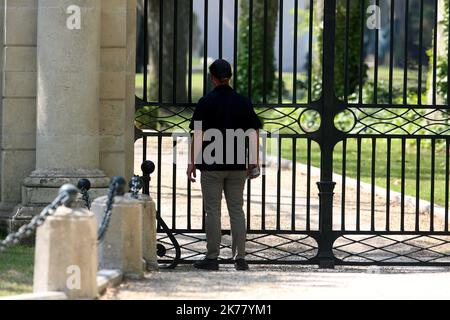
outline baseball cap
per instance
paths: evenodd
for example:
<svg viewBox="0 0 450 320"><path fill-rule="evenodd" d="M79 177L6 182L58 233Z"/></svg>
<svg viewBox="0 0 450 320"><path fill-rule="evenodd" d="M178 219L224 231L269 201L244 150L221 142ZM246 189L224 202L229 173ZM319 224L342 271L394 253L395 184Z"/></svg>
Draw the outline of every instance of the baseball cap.
<svg viewBox="0 0 450 320"><path fill-rule="evenodd" d="M210 65L209 70L212 75L222 81L226 79L230 79L232 76L232 70L231 66L226 60L222 59L217 59Z"/></svg>

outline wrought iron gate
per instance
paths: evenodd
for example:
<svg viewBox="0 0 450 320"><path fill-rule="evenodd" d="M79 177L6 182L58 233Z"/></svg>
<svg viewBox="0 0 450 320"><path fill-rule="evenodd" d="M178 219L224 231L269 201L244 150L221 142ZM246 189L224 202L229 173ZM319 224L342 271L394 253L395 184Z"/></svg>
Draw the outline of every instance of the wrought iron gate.
<svg viewBox="0 0 450 320"><path fill-rule="evenodd" d="M190 263L203 255L205 249L204 217L199 186L189 183L184 175L186 165L188 124L198 98L209 90L206 58L215 50L214 57L231 59L235 72L234 87L246 89L267 131L261 138L262 159L265 174L258 180L247 183L246 194L247 236L247 258L251 264L317 264L324 268L339 265L450 265L449 200L449 151L450 134L447 83L449 66L440 60L448 60L448 38L438 36L441 22L438 17L448 18L448 4L435 0L391 0L381 4L381 28L370 29L369 19L377 18L380 1L348 0L143 0L140 7L138 57L138 69L136 107L136 139L143 152L136 157L156 162L156 169L150 191L157 204L158 215L166 228L158 227L161 263ZM274 5L278 9L275 45L277 53L275 86L269 89L272 56L270 31ZM224 218L223 258L230 253L229 229ZM195 65L196 41L203 40L202 65ZM217 22L215 44L211 46L211 25ZM411 46L416 46L417 54L412 57ZM428 59L426 49L435 58ZM413 23L418 32L411 32ZM306 61L300 65L302 55Z"/></svg>

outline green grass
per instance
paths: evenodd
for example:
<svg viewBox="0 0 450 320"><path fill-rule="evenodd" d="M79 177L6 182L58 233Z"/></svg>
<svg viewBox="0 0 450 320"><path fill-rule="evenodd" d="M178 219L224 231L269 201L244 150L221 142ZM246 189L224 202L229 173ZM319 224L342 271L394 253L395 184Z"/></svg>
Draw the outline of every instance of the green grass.
<svg viewBox="0 0 450 320"><path fill-rule="evenodd" d="M7 249L7 250L0 254L0 296L14 295L32 292L34 253L34 248L32 247L19 245ZM2 240L4 235L0 235Z"/></svg>
<svg viewBox="0 0 450 320"><path fill-rule="evenodd" d="M427 200L431 200L431 158L429 146L424 146L420 158L421 166L419 184L419 198ZM416 196L416 142L407 144L405 156L405 193L412 196ZM438 150L436 154L435 176L434 181L435 185L434 202L440 205L445 205L445 153ZM377 139L375 170L375 184L386 189L387 177L387 152L385 139ZM401 149L400 140L392 140L391 161L390 188L394 191L401 192ZM361 155L361 181L371 183L372 158L371 140L365 139L362 144ZM350 139L347 143L347 154L346 175L352 178L357 178L356 139ZM197 101L203 95L203 73L194 73L192 83L193 101ZM334 159L334 172L342 174L342 143L335 148ZM283 79L287 93L284 102L289 103L289 99L292 95L293 73L283 73ZM306 163L306 141L299 141L297 147L297 162ZM320 167L320 148L313 145L311 160L312 166ZM403 83L403 69L394 69L393 75L394 83L397 86ZM408 86L412 89L417 88L417 74L411 70L408 74ZM285 158L292 159L292 146L284 143L281 154ZM389 79L389 68L380 66L379 71L379 79ZM137 93L142 92L143 75L136 75ZM304 102L304 89L297 89L298 102ZM267 131L278 126L275 124L269 124L264 126ZM299 80L305 82L308 78L303 74L299 74ZM285 118L276 120L276 122L291 122L292 119ZM301 110L292 114L292 118L296 118ZM369 79L373 79L373 72L369 71ZM289 113L290 108L283 108L283 112ZM282 117L277 112L273 116ZM271 115L266 114L270 119Z"/></svg>
<svg viewBox="0 0 450 320"><path fill-rule="evenodd" d="M425 141L421 143L420 162L419 198L430 201L431 197L431 150L429 146L424 146ZM417 146L415 142L408 141L406 145L405 154L405 194L412 196L416 196L417 154L416 150ZM434 182L434 198L435 204L445 206L445 152L436 147ZM383 188L387 187L387 139L377 139L375 158L375 184ZM401 143L399 139L394 139L391 146L390 179L390 189L394 191L401 192ZM371 184L372 162L372 144L371 139L362 139L361 148L361 181ZM356 139L348 139L346 153L346 176L352 178L357 178L357 144ZM342 160L343 156L342 147L342 143L339 143L334 150L334 160L333 164L335 173L342 174ZM297 143L297 160L305 164L307 151L306 141L299 140ZM320 151L317 145L313 142L311 156L311 163L313 166L320 167ZM292 143L287 140L282 149L282 157L292 160Z"/></svg>
<svg viewBox="0 0 450 320"><path fill-rule="evenodd" d="M192 100L193 102L197 102L203 95L203 73L195 72L197 73L193 73L192 80ZM144 81L143 74L136 74L136 95L140 98L144 97L143 96L143 85ZM149 100L157 101L157 97L153 97L149 96Z"/></svg>

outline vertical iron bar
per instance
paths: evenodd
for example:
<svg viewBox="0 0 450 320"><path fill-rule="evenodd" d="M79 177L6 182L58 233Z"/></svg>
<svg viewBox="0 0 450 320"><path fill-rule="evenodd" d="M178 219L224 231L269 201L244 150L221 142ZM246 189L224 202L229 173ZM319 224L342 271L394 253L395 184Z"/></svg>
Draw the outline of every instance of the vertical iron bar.
<svg viewBox="0 0 450 320"><path fill-rule="evenodd" d="M263 167L262 176L262 185L261 206L261 213L262 211L261 220L261 229L265 231L265 214L266 194L266 169L267 141L267 135L265 134L263 135L262 136L262 169Z"/></svg>
<svg viewBox="0 0 450 320"><path fill-rule="evenodd" d="M357 188L356 193L357 191L356 198L356 230L360 232L360 207L361 199L360 195L361 191L361 139L359 136L357 139Z"/></svg>
<svg viewBox="0 0 450 320"><path fill-rule="evenodd" d="M446 32L448 33L447 44L447 62L450 61L450 32ZM450 84L450 63L447 63L447 84ZM450 100L450 85L447 85L447 105ZM450 9L448 9L449 13L448 19L449 23L450 24ZM450 30L450 25L449 26L448 27Z"/></svg>
<svg viewBox="0 0 450 320"><path fill-rule="evenodd" d="M192 75L193 69L192 71L193 57L193 0L188 0L190 1L189 8L190 8L189 15L189 50L188 57L189 63L188 68L188 102L192 104Z"/></svg>
<svg viewBox="0 0 450 320"><path fill-rule="evenodd" d="M310 201L311 195L311 147L312 141L309 137L307 140L307 184L306 205L306 230L309 231L311 230L311 205Z"/></svg>
<svg viewBox="0 0 450 320"><path fill-rule="evenodd" d="M249 178L247 181L247 219L247 230L248 232L251 228L251 181Z"/></svg>
<svg viewBox="0 0 450 320"><path fill-rule="evenodd" d="M160 6L159 29L159 51L158 82L158 102L161 103L163 102L163 84L162 86L163 80L163 61L164 53L163 44L164 38L163 40L164 22L164 7L163 9L164 4L163 0L160 0Z"/></svg>
<svg viewBox="0 0 450 320"><path fill-rule="evenodd" d="M277 171L277 203L276 207L277 212L276 219L276 230L281 230L281 153L282 149L281 146L282 142L282 138L280 136L278 139L278 152L277 156L278 160L277 162L278 166Z"/></svg>
<svg viewBox="0 0 450 320"><path fill-rule="evenodd" d="M204 205L204 201L202 201L202 231L205 232L206 228L205 229L206 214Z"/></svg>
<svg viewBox="0 0 450 320"><path fill-rule="evenodd" d="M435 184L435 166L436 146L436 140L432 138L431 145L431 175L430 180L431 178L430 195L430 231L433 232L434 230L434 214Z"/></svg>
<svg viewBox="0 0 450 320"><path fill-rule="evenodd" d="M161 211L161 176L162 156L162 137L160 134L158 137L158 149L157 147L158 153L158 157L157 176L157 203L158 213L161 217L162 212Z"/></svg>
<svg viewBox="0 0 450 320"><path fill-rule="evenodd" d="M449 161L450 155L450 140L448 137L446 140L446 146L445 151L446 155L445 176L445 231L448 231L449 209L449 197L450 185L449 181L450 177L450 159Z"/></svg>
<svg viewBox="0 0 450 320"><path fill-rule="evenodd" d="M267 0L264 0L263 5L263 28L264 32L263 39L263 88L263 104L266 104L267 100L267 96L266 92L267 86L267 66L266 68L267 62L267 23L268 9Z"/></svg>
<svg viewBox="0 0 450 320"><path fill-rule="evenodd" d="M389 137L387 140L387 154L386 175L386 231L390 231L390 185L391 165L391 140Z"/></svg>
<svg viewBox="0 0 450 320"><path fill-rule="evenodd" d="M434 29L433 50L433 85L432 90L433 96L432 100L433 106L435 106L437 102L437 57L438 59L437 52L437 43L438 39L437 35L438 27L438 0L435 0L434 21Z"/></svg>
<svg viewBox="0 0 450 320"><path fill-rule="evenodd" d="M203 65L203 95L206 95L207 91L208 81L209 81L208 76L208 72L207 68L208 68L207 62L208 54L208 0L204 0L204 37L203 60L204 58Z"/></svg>
<svg viewBox="0 0 450 320"><path fill-rule="evenodd" d="M249 29L248 58L248 96L251 100L252 96L252 72L253 68L252 66L253 52L253 48L252 44L253 40L253 0L249 0Z"/></svg>
<svg viewBox="0 0 450 320"><path fill-rule="evenodd" d="M372 138L372 158L371 179L371 231L375 231L375 186L376 182L375 178L376 176L375 170L376 172L376 138Z"/></svg>
<svg viewBox="0 0 450 320"><path fill-rule="evenodd" d="M349 76L348 72L349 62L349 54L348 50L349 42L349 35L350 13L350 0L346 0L346 10L345 31L345 46L344 51L345 49L344 56L344 100L347 104L348 102L348 94Z"/></svg>
<svg viewBox="0 0 450 320"><path fill-rule="evenodd" d="M401 229L402 233L404 231L405 223L405 162L406 142L405 138L402 138L401 141L401 206L400 210L401 218Z"/></svg>
<svg viewBox="0 0 450 320"><path fill-rule="evenodd" d="M346 226L345 228L346 220L345 214L346 210L345 211L346 203L345 199L346 195L346 163L347 139L344 139L342 143L342 188L341 209L341 230L345 232Z"/></svg>
<svg viewBox="0 0 450 320"><path fill-rule="evenodd" d="M360 51L359 72L359 96L358 100L359 104L363 104L363 77L364 55L364 42L365 18L365 11L366 9L365 4L366 0L360 0L361 5L360 10L361 22L360 37Z"/></svg>
<svg viewBox="0 0 450 320"><path fill-rule="evenodd" d="M178 35L177 37L178 27L178 23L177 19L178 13L178 0L173 0L174 2L174 24L173 45L173 63L172 90L172 100L174 105L176 104L177 86L177 43Z"/></svg>
<svg viewBox="0 0 450 320"><path fill-rule="evenodd" d="M298 51L298 44L297 40L298 34L298 0L295 0L294 11L294 36L293 51L294 49L293 58L293 104L297 104L297 94L296 90L297 86L297 75L298 69L297 71Z"/></svg>
<svg viewBox="0 0 450 320"><path fill-rule="evenodd" d="M191 183L189 179L187 179L187 229L190 230L191 230L192 226L191 207L192 196L191 193Z"/></svg>
<svg viewBox="0 0 450 320"><path fill-rule="evenodd" d="M375 43L374 64L374 104L378 104L378 79L379 51L379 32L378 25L375 31ZM376 10L376 19L378 24L378 19L381 19L381 17L378 17L378 13ZM376 0L376 5L378 9L379 7L379 0Z"/></svg>
<svg viewBox="0 0 450 320"><path fill-rule="evenodd" d="M407 99L408 99L407 95L408 91L408 48L409 26L409 0L405 0L405 26L404 53L404 69L403 90L403 104L407 105Z"/></svg>
<svg viewBox="0 0 450 320"><path fill-rule="evenodd" d="M219 45L219 59L222 59L223 55L223 0L219 0L219 39L218 37Z"/></svg>
<svg viewBox="0 0 450 320"><path fill-rule="evenodd" d="M312 70L313 38L313 23L314 15L313 11L314 7L314 0L310 0L309 17L309 38L308 47L309 45L308 52L308 103L311 103L312 99Z"/></svg>
<svg viewBox="0 0 450 320"><path fill-rule="evenodd" d="M417 138L416 143L416 201L415 206L416 204L415 217L415 231L420 231L420 223L419 218L420 210L420 169L421 163L420 154L421 140Z"/></svg>
<svg viewBox="0 0 450 320"><path fill-rule="evenodd" d="M176 183L177 169L176 160L177 162L177 142L176 137L173 137L173 154L172 175L172 229L176 229L176 205L177 187Z"/></svg>
<svg viewBox="0 0 450 320"><path fill-rule="evenodd" d="M146 161L147 159L147 137L145 134L143 137L143 157L142 162Z"/></svg>
<svg viewBox="0 0 450 320"><path fill-rule="evenodd" d="M237 88L237 73L238 47L238 21L239 17L238 14L239 0L235 0L234 3L234 31L233 29L234 35L233 40L234 44L233 53L233 73L234 75L233 80L233 84L234 88Z"/></svg>
<svg viewBox="0 0 450 320"><path fill-rule="evenodd" d="M293 150L292 159L292 199L291 197L292 203L291 224L291 229L294 230L296 229L296 177L296 167L297 157L296 159L297 153L297 138L293 136L292 141L292 152Z"/></svg>
<svg viewBox="0 0 450 320"><path fill-rule="evenodd" d="M389 104L392 105L393 99L393 77L394 55L394 30L395 24L394 26L395 12L395 0L391 0L391 6L390 11L391 9L390 22L390 43L389 74Z"/></svg>
<svg viewBox="0 0 450 320"><path fill-rule="evenodd" d="M149 58L149 50L148 45L149 47L148 36L148 10L149 12L148 5L148 0L145 0L144 3L144 53L143 74L143 100L147 102L148 100L148 69L147 69Z"/></svg>
<svg viewBox="0 0 450 320"><path fill-rule="evenodd" d="M279 56L278 85L278 103L282 105L283 93L283 41L283 4L284 6L283 0L280 0L279 6Z"/></svg>
<svg viewBox="0 0 450 320"><path fill-rule="evenodd" d="M424 0L420 0L420 7L419 28L419 47L418 68L418 105L422 105L422 67L423 69L422 63L423 41L423 27L424 5Z"/></svg>

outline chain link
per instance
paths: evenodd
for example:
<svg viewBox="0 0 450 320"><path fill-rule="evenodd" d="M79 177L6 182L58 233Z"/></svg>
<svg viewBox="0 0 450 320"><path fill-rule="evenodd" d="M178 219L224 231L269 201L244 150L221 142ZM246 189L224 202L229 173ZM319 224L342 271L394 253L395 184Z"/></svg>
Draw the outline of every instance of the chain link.
<svg viewBox="0 0 450 320"><path fill-rule="evenodd" d="M110 221L113 207L114 201L115 196L124 194L123 188L124 190L125 180L120 177L114 177L111 181L109 188L108 196L105 210L103 218L99 229L98 230L98 234L97 241L102 241L104 237L109 226Z"/></svg>
<svg viewBox="0 0 450 320"><path fill-rule="evenodd" d="M87 209L90 210L91 204L91 202L88 190L84 188L83 187L80 191L80 192L82 195L82 199L84 202Z"/></svg>
<svg viewBox="0 0 450 320"><path fill-rule="evenodd" d="M35 230L45 222L48 217L53 215L58 207L62 205L70 206L76 199L76 195L78 194L78 190L75 186L69 185L64 185L60 190L58 195L55 199L51 204L44 208L40 214L33 217L29 223L20 227L17 232L12 233L8 235L5 239L0 242L0 252L1 252L12 246L17 244L24 238L32 235Z"/></svg>
<svg viewBox="0 0 450 320"><path fill-rule="evenodd" d="M90 210L91 204L91 200L89 195L89 191L91 187L91 184L89 180L84 178L78 181L78 185L77 186L80 191L81 195L82 195L82 199L86 208L89 210Z"/></svg>
<svg viewBox="0 0 450 320"><path fill-rule="evenodd" d="M141 190L143 185L143 181L142 178L136 175L132 177L130 181L130 189L131 197L135 199L138 199L139 196L138 195L139 191Z"/></svg>

